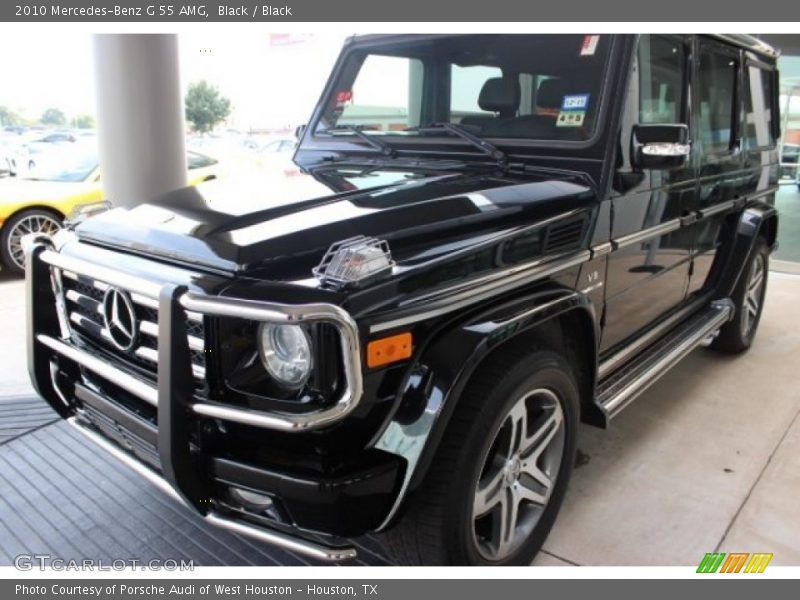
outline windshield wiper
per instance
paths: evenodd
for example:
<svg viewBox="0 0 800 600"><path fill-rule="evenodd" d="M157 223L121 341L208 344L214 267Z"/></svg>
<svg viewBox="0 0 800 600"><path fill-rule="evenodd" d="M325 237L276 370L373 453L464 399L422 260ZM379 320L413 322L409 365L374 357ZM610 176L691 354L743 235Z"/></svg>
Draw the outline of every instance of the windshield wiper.
<svg viewBox="0 0 800 600"><path fill-rule="evenodd" d="M477 135L470 132L464 127L460 125L448 122L438 122L414 128L409 128L408 131L416 131L422 133L429 131L445 130L450 133L468 141L477 148L497 161L498 165L504 168L507 166L508 160L507 154L486 140Z"/></svg>
<svg viewBox="0 0 800 600"><path fill-rule="evenodd" d="M319 132L325 134L334 134L338 132L350 132L366 142L375 149L385 156L393 158L397 156L397 150L376 137L366 134L363 129L357 126L348 124L325 129Z"/></svg>

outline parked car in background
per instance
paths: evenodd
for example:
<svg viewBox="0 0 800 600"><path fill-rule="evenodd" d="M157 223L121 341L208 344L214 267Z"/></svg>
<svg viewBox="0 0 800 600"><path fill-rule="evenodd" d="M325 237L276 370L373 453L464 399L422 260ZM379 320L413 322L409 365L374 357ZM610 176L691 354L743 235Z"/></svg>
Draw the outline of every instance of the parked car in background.
<svg viewBox="0 0 800 600"><path fill-rule="evenodd" d="M29 233L39 233L51 235L61 228L65 218L77 207L99 203L103 198L97 152L93 145L87 148L77 145L47 154L41 165L22 176L0 180L0 257L4 266L12 272L19 273L24 272L24 258L20 238ZM217 178L216 159L191 151L187 155L190 185Z"/></svg>
<svg viewBox="0 0 800 600"><path fill-rule="evenodd" d="M13 154L15 146L12 141L5 136L0 137L0 177L10 176L16 173L13 164Z"/></svg>
<svg viewBox="0 0 800 600"><path fill-rule="evenodd" d="M280 139L275 139L268 142L261 147L259 151L263 154L278 153L293 153L297 145L297 140L293 138L278 138Z"/></svg>
<svg viewBox="0 0 800 600"><path fill-rule="evenodd" d="M39 137L36 142L52 143L73 142L77 141L76 135L68 131L55 131Z"/></svg>

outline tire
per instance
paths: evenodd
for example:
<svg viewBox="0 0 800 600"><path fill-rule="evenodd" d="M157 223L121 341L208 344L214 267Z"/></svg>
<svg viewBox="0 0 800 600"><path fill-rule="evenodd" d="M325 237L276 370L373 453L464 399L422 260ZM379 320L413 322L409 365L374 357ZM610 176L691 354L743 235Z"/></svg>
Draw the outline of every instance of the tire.
<svg viewBox="0 0 800 600"><path fill-rule="evenodd" d="M499 353L471 379L449 424L424 482L407 502L406 511L395 526L384 534L396 563L418 565L529 565L548 535L562 503L574 462L579 411L578 385L567 361L559 354L548 350L524 348L517 345ZM512 448L512 424L524 411L527 428L533 428L535 441L527 451L518 452L520 459L507 460L506 456L516 454ZM504 530L514 534L503 538L501 515L511 516L508 506L518 506L516 528ZM530 475L534 472L552 481L549 489ZM483 498L494 498L478 508ZM548 423L552 426L539 429L539 425ZM549 438L548 444L538 444Z"/></svg>
<svg viewBox="0 0 800 600"><path fill-rule="evenodd" d="M44 233L51 236L62 227L63 223L61 218L54 213L43 209L29 209L16 214L4 223L0 235L0 256L5 267L14 274L20 275L24 273L24 257L21 253L20 241L22 236L28 233Z"/></svg>
<svg viewBox="0 0 800 600"><path fill-rule="evenodd" d="M756 241L747 264L732 295L735 311L733 319L721 328L719 334L710 345L713 350L731 354L741 353L749 349L757 331L763 308L767 285L769 266L769 250L765 240L759 237Z"/></svg>

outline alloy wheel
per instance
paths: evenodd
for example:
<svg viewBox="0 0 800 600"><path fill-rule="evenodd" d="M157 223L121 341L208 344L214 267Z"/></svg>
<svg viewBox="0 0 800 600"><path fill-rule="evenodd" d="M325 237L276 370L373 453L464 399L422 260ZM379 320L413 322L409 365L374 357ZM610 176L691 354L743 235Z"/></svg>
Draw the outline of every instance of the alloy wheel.
<svg viewBox="0 0 800 600"><path fill-rule="evenodd" d="M484 460L474 494L472 515L474 542L483 558L490 561L500 561L512 554L527 540L544 512L555 484L565 448L564 413L558 396L549 389L542 388L528 392L516 401L496 432Z"/></svg>
<svg viewBox="0 0 800 600"><path fill-rule="evenodd" d="M23 236L33 233L38 233L51 236L61 229L61 224L55 217L41 213L36 213L25 216L15 223L7 238L8 249L8 254L18 268L24 269L25 265L24 251L22 247L22 240Z"/></svg>
<svg viewBox="0 0 800 600"><path fill-rule="evenodd" d="M754 327L758 317L762 301L765 282L766 266L763 254L757 254L754 260L750 271L750 275L745 292L744 300L741 313L741 322L742 334L746 337L750 335Z"/></svg>

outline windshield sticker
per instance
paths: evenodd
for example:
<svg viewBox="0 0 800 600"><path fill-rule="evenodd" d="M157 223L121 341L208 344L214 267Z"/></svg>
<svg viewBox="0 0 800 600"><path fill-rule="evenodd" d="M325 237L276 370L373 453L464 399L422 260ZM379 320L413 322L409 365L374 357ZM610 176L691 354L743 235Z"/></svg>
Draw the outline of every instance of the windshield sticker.
<svg viewBox="0 0 800 600"><path fill-rule="evenodd" d="M556 127L579 127L583 125L586 111L568 110L569 111L561 110L556 120Z"/></svg>
<svg viewBox="0 0 800 600"><path fill-rule="evenodd" d="M352 101L353 94L351 90L342 90L336 93L335 100L336 106L342 106L348 103L351 103Z"/></svg>
<svg viewBox="0 0 800 600"><path fill-rule="evenodd" d="M562 111L575 110L586 110L589 105L590 94L576 94L574 95L567 95L563 97L561 109Z"/></svg>
<svg viewBox="0 0 800 600"><path fill-rule="evenodd" d="M600 36L598 35L586 35L583 40L580 53L581 56L591 56L595 54L599 42Z"/></svg>

